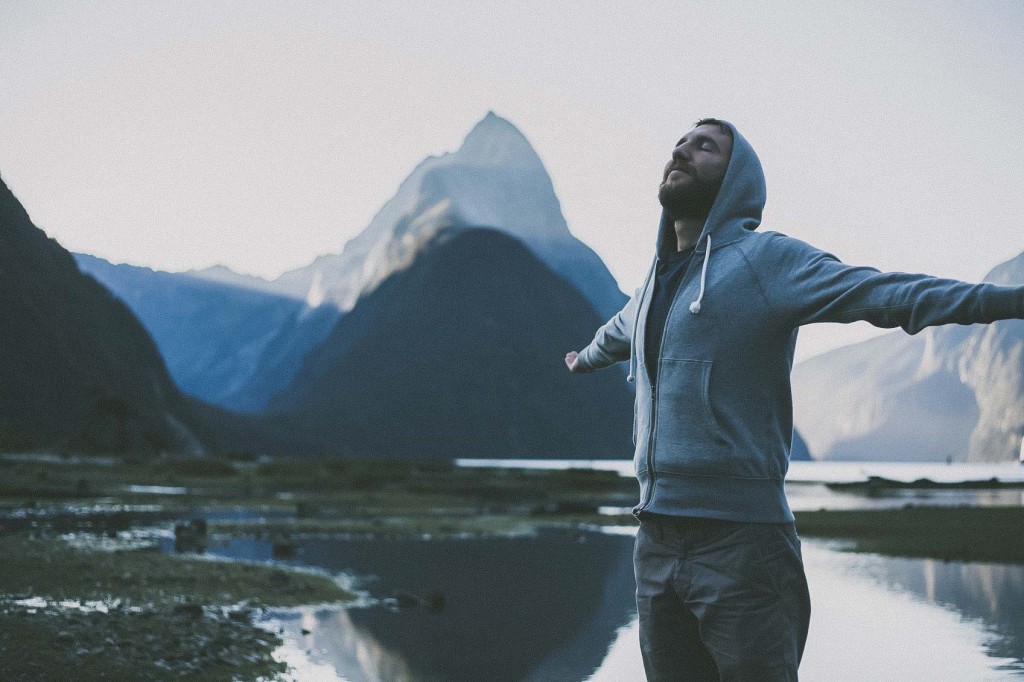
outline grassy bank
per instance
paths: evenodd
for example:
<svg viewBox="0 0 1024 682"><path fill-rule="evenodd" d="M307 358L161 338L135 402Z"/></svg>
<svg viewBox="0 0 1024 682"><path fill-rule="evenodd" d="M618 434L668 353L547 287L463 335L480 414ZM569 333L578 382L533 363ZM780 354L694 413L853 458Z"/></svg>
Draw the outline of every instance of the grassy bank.
<svg viewBox="0 0 1024 682"><path fill-rule="evenodd" d="M851 540L853 550L898 556L932 558L947 561L964 561L1024 563L1024 507L927 507L921 506L894 509L853 511L817 511L796 513L798 531L805 537Z"/></svg>
<svg viewBox="0 0 1024 682"><path fill-rule="evenodd" d="M282 606L347 600L353 597L325 576L272 567L170 556L154 552L102 552L72 548L58 539L31 539L22 533L0 537L0 556L4 556L0 582L0 676L3 680L124 679L215 681L269 679L285 668L270 655L281 642L277 636L251 624L254 611L264 606ZM93 603L93 609L69 608L66 602ZM16 602L32 598L28 605Z"/></svg>
<svg viewBox="0 0 1024 682"><path fill-rule="evenodd" d="M446 509L456 513L526 513L550 510L633 505L637 496L636 482L609 471L574 469L558 471L462 468L449 461L423 460L410 462L391 460L278 460L263 463L204 459L104 464L87 462L63 463L6 460L0 457L0 503L33 504L64 500L115 499L125 503L160 502L184 506L209 503L256 504L292 508L305 515L398 515L430 509ZM176 489L164 495L131 491L131 485Z"/></svg>

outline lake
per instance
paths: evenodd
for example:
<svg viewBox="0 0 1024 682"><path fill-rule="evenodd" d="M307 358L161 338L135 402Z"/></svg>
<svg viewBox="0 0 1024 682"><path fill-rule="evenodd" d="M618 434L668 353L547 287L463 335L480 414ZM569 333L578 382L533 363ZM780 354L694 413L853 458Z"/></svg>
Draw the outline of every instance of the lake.
<svg viewBox="0 0 1024 682"><path fill-rule="evenodd" d="M633 527L583 531L543 530L534 535L508 538L361 538L300 540L290 564L312 566L347 575L365 596L358 607L269 611L265 625L280 631L286 643L278 653L295 668L295 680L359 682L514 682L643 682L638 644L631 555ZM947 562L847 553L834 543L804 539L803 550L813 603L811 628L800 679L842 682L1024 679L1024 565ZM999 465L905 465L793 463L801 472L787 480L793 508L849 508L911 503L1021 504L1020 490L984 491L896 491L880 498L833 492L823 485L880 475L897 480L986 480L1024 480L1023 467ZM210 555L271 562L271 547L267 541L245 538L209 548ZM405 609L386 603L392 597L423 603Z"/></svg>

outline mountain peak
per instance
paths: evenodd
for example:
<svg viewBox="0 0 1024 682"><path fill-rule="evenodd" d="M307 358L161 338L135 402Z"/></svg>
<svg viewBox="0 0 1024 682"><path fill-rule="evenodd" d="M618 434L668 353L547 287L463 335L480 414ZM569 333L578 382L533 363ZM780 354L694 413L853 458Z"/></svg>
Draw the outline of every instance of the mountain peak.
<svg viewBox="0 0 1024 682"><path fill-rule="evenodd" d="M543 171L543 164L533 148L523 134L509 121L490 111L470 131L456 154L460 161L477 166L525 169Z"/></svg>
<svg viewBox="0 0 1024 682"><path fill-rule="evenodd" d="M1005 285L1019 285L1024 284L1024 252L1015 257L995 267L985 276L984 281Z"/></svg>
<svg viewBox="0 0 1024 682"><path fill-rule="evenodd" d="M447 227L485 227L505 233L522 241L555 272L578 287L606 319L620 309L624 298L598 255L571 236L550 179L539 156L516 126L491 111L473 127L458 150L425 159L410 174L362 232L347 243L341 254L324 256L305 268L283 274L273 286L305 299L312 290L317 300L322 293L347 312L362 295L372 290L394 272L404 268L416 258L420 246L438 230ZM321 273L318 286L313 283L317 272Z"/></svg>

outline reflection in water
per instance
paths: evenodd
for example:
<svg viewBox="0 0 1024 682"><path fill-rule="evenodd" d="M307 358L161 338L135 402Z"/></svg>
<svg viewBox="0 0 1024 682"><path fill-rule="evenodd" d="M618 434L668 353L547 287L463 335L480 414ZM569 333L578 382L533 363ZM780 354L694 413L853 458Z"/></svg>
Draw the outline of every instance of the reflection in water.
<svg viewBox="0 0 1024 682"><path fill-rule="evenodd" d="M631 557L633 537L563 531L510 539L384 539L312 540L299 543L297 563L368 577L360 586L380 600L401 591L420 596L437 589L445 595L445 609L439 613L420 607L397 611L385 608L307 609L273 614L273 626L283 628L288 662L296 666L296 679L353 682L423 682L468 680L554 682L642 682L643 676L638 647ZM993 682L1024 677L1024 566L950 563L838 552L825 543L804 540L804 554L813 600L812 625L800 679L839 682L965 680ZM262 560L271 557L266 542L237 540L213 552Z"/></svg>
<svg viewBox="0 0 1024 682"><path fill-rule="evenodd" d="M1018 679L1018 674L1007 669L1015 660L995 657L991 627L968 617L969 596L961 591L960 582L932 572L934 589L949 593L949 601L940 605L931 601L915 585L924 587L928 561L836 552L825 543L804 540L803 549L812 598L812 622L804 661L801 667L802 679L842 682L864 682L898 680L902 682L964 681L989 682ZM1019 601L1020 592L1009 591L999 598ZM975 564L948 564L971 570ZM1012 655L1018 660L1024 651ZM1024 567L1015 567L1019 574Z"/></svg>
<svg viewBox="0 0 1024 682"><path fill-rule="evenodd" d="M929 602L951 608L965 617L981 621L990 632L996 635L986 642L986 649L992 657L1012 659L1003 667L1024 673L1024 566L1011 564L963 563L932 560L889 558L872 566L870 570L875 577L896 589L909 592Z"/></svg>
<svg viewBox="0 0 1024 682"><path fill-rule="evenodd" d="M415 675L402 655L381 645L371 633L355 625L350 618L350 612L337 609L302 609L297 612L279 613L268 624L283 631L282 636L292 649L284 651L284 660L297 669L294 676L298 680L314 679L319 682L416 682L420 679Z"/></svg>
<svg viewBox="0 0 1024 682"><path fill-rule="evenodd" d="M303 613L289 617L279 614L280 625L288 632L310 631L301 640L313 661L330 661L347 682L406 681L424 682L495 681L581 682L599 667L618 629L628 624L635 614L631 536L573 531L545 531L533 537L497 539L373 539L311 540L298 543L297 563L374 578L360 585L375 597L385 598L400 592L421 596L436 590L445 596L445 607L440 613L419 607L399 611L380 607ZM266 552L257 541L234 541L224 552L256 559Z"/></svg>
<svg viewBox="0 0 1024 682"><path fill-rule="evenodd" d="M940 571L931 571L935 590L949 594L954 609L927 602L907 585L882 576L919 577L928 573L927 562L837 552L818 542L804 541L803 551L812 597L811 630L800 672L801 680L816 682L1002 682L1019 678L1020 646L1011 652L995 648L1008 640L993 639L984 624L963 618L960 614L969 615L968 599L958 598L960 577L950 579ZM616 637L602 666L587 682L643 682L642 666L637 645L638 629L635 620ZM1015 587L996 590L996 604L1009 600L1015 608L1020 608L1021 592ZM1024 567L1007 567L1020 580ZM976 565L960 565L969 575ZM1020 627L1020 620L1007 612L1006 616Z"/></svg>

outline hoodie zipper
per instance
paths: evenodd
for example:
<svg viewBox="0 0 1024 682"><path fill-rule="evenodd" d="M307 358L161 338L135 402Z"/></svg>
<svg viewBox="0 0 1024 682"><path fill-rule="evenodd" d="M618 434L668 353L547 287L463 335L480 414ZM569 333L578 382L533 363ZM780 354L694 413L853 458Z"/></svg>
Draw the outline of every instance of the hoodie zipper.
<svg viewBox="0 0 1024 682"><path fill-rule="evenodd" d="M662 357L664 353L664 345L668 329L668 322L679 298L686 286L697 253L695 249L685 267L683 276L666 314L666 323L663 329L657 367L657 376L651 382L651 424L648 439L647 465L649 478L647 489L642 497L640 505L635 509L634 514L638 514L646 509L650 504L656 481L656 476L654 467L655 443L658 416L657 411L657 392L661 382L660 377L662 369ZM655 272L657 272L657 264L661 262L658 256L655 266Z"/></svg>

